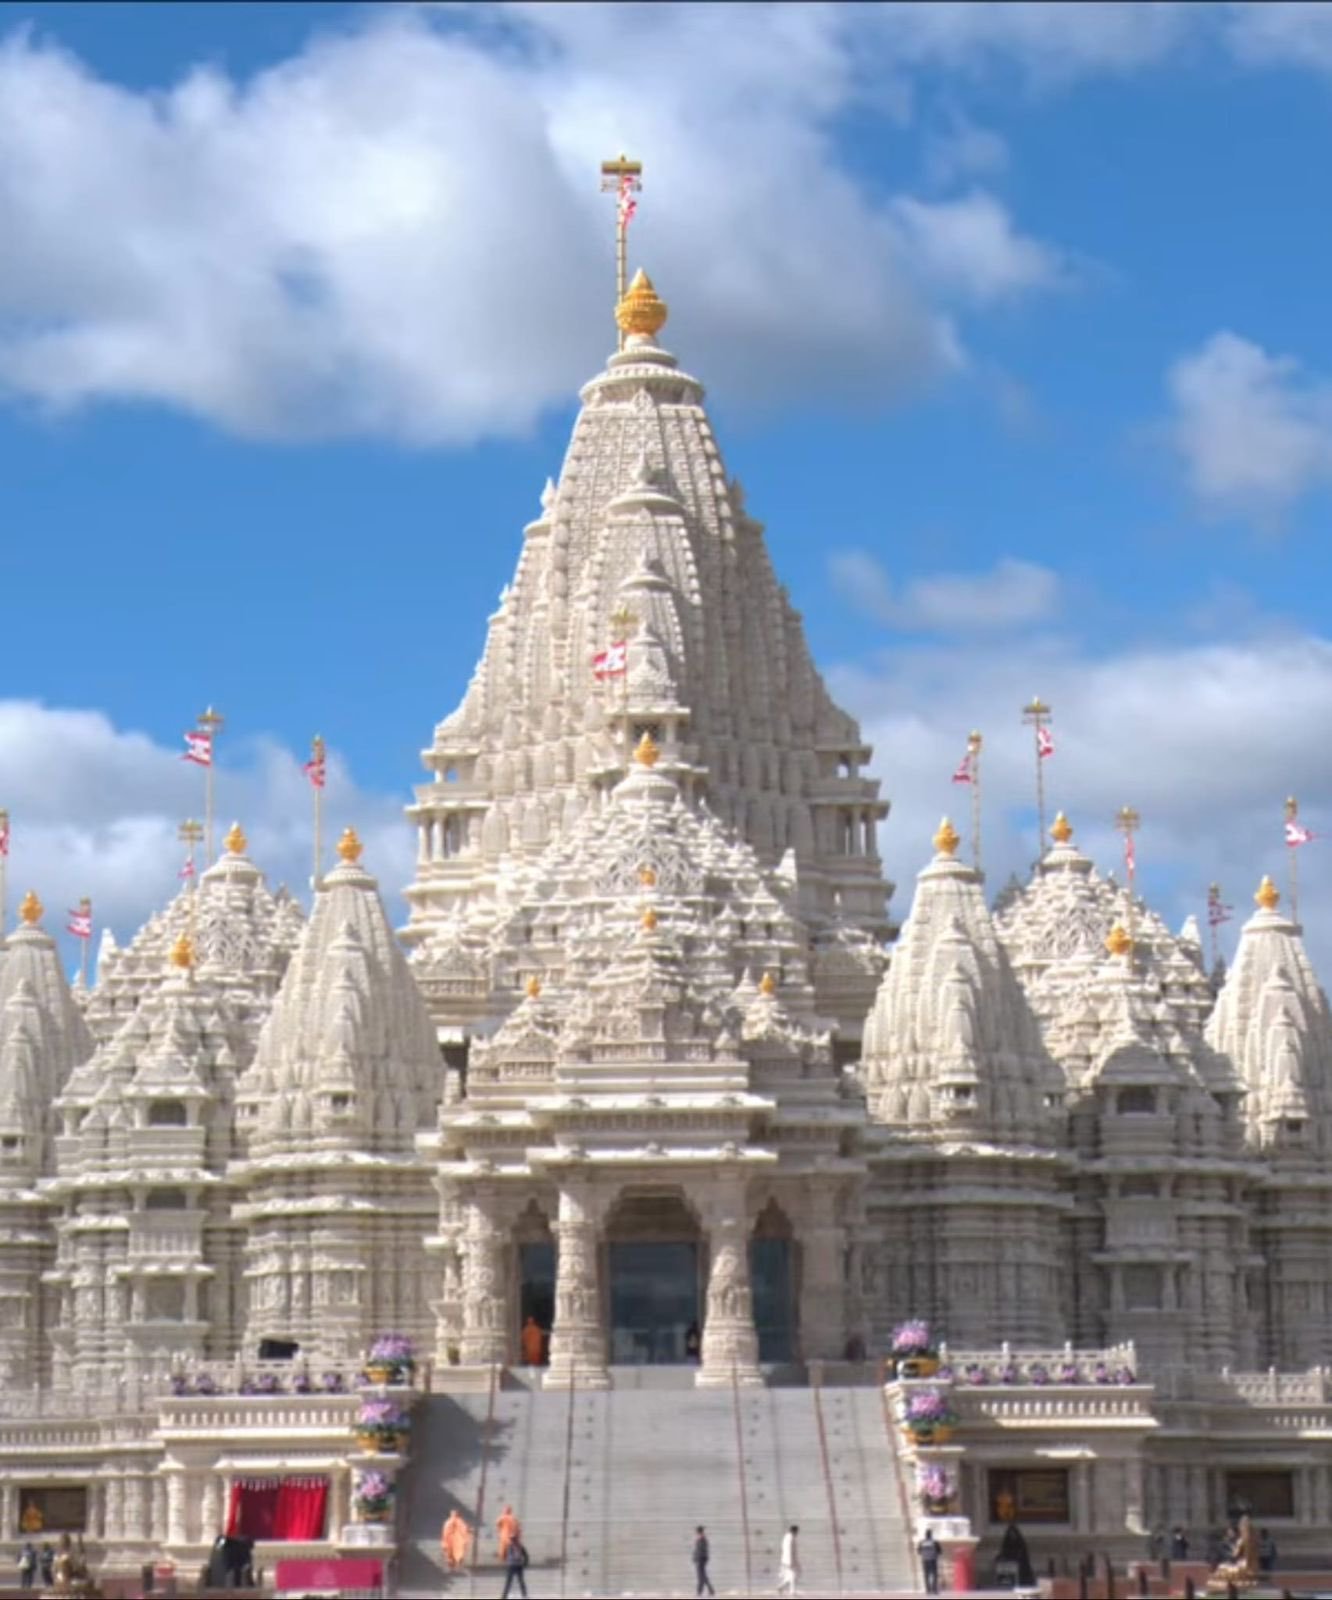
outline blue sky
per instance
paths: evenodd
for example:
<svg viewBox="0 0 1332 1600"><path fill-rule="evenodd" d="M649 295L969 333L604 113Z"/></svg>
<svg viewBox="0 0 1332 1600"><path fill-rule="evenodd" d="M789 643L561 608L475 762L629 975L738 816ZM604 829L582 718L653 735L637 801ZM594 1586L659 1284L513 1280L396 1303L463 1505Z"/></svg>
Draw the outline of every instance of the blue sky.
<svg viewBox="0 0 1332 1600"><path fill-rule="evenodd" d="M673 308L665 340L706 384L729 469L742 478L825 670L869 731L894 813L881 845L901 882L921 865L968 727L987 733L992 878L1031 857L1030 761L1016 709L1035 690L1054 704L1059 748L1047 775L1090 846L1111 865L1110 815L1127 800L1144 812L1143 881L1176 922L1218 877L1243 908L1261 871L1281 871L1280 799L1294 789L1312 826L1332 829L1323 729L1332 710L1326 525L1332 476L1332 248L1324 154L1332 143L1332 8L1270 6L494 7L17 4L0 7L0 465L7 515L0 799L14 814L13 900L31 876L48 902L89 892L122 937L175 883L174 821L198 804L175 742L208 700L229 715L220 782L275 876L298 876L307 813L295 755L318 728L336 753L329 805L368 829L388 889L407 873L411 844L396 819L433 726L459 700L546 476L558 470L580 384L610 349L611 207L597 194L597 160L625 147L646 162L632 248ZM1305 851L1305 919L1314 953L1332 952L1319 844Z"/></svg>

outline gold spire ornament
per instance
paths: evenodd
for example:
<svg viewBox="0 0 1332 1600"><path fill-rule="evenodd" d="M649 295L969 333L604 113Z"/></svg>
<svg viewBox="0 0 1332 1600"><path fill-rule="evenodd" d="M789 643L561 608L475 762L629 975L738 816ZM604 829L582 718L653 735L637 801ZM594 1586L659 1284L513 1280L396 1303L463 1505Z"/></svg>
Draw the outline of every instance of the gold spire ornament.
<svg viewBox="0 0 1332 1600"><path fill-rule="evenodd" d="M534 975L527 979L525 987L525 991L528 998L534 1000L538 998L542 991L542 986L539 978Z"/></svg>
<svg viewBox="0 0 1332 1600"><path fill-rule="evenodd" d="M1105 941L1105 947L1111 956L1122 957L1131 954L1133 947L1133 940L1122 924L1117 921L1112 927Z"/></svg>
<svg viewBox="0 0 1332 1600"><path fill-rule="evenodd" d="M960 842L960 837L947 815L942 820L932 840L933 846L938 854L948 858L953 858Z"/></svg>
<svg viewBox="0 0 1332 1600"><path fill-rule="evenodd" d="M639 870L639 883L646 888L656 887L657 882L657 872L651 865L644 865Z"/></svg>
<svg viewBox="0 0 1332 1600"><path fill-rule="evenodd" d="M30 889L25 895L19 906L19 917L25 926L34 927L39 923L44 912L44 908L35 892Z"/></svg>
<svg viewBox="0 0 1332 1600"><path fill-rule="evenodd" d="M1068 844L1073 835L1073 829L1062 809L1057 815L1050 829L1050 835L1056 843L1061 846Z"/></svg>
<svg viewBox="0 0 1332 1600"><path fill-rule="evenodd" d="M648 932L654 931L658 925L658 917L656 912L653 908L649 907L642 914L641 921L641 925L644 930Z"/></svg>
<svg viewBox="0 0 1332 1600"><path fill-rule="evenodd" d="M758 986L760 994L769 998L775 996L778 986L776 978L771 971L765 971Z"/></svg>
<svg viewBox="0 0 1332 1600"><path fill-rule="evenodd" d="M344 863L351 865L359 862L363 852L363 846L354 828L347 826L336 844L337 854Z"/></svg>
<svg viewBox="0 0 1332 1600"><path fill-rule="evenodd" d="M188 934L181 934L175 942L170 953L170 963L178 969L187 970L194 966L195 956L193 942Z"/></svg>
<svg viewBox="0 0 1332 1600"><path fill-rule="evenodd" d="M615 314L617 323L625 336L640 335L655 337L668 320L668 307L659 297L648 275L640 268L617 306Z"/></svg>
<svg viewBox="0 0 1332 1600"><path fill-rule="evenodd" d="M660 756L660 748L649 732L645 730L634 752L634 759L641 765L649 769L655 766Z"/></svg>
<svg viewBox="0 0 1332 1600"><path fill-rule="evenodd" d="M1270 875L1264 875L1254 896L1255 903L1264 911L1274 911L1278 905L1281 897Z"/></svg>
<svg viewBox="0 0 1332 1600"><path fill-rule="evenodd" d="M234 822L223 839L224 846L228 853L234 856L243 856L248 846L247 837L238 822Z"/></svg>

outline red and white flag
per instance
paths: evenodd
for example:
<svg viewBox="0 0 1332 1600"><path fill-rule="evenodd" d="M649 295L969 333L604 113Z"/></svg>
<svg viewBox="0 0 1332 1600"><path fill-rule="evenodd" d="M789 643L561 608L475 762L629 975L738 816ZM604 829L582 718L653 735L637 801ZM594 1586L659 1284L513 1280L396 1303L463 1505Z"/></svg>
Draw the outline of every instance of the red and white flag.
<svg viewBox="0 0 1332 1600"><path fill-rule="evenodd" d="M592 664L594 677L600 680L624 674L627 670L627 641L618 641L609 645L607 649L594 656Z"/></svg>
<svg viewBox="0 0 1332 1600"><path fill-rule="evenodd" d="M634 181L627 173L621 177L617 203L619 224L626 228L636 215L637 203L634 197Z"/></svg>
<svg viewBox="0 0 1332 1600"><path fill-rule="evenodd" d="M326 755L321 749L313 755L304 765L304 770L314 788L322 790L326 784Z"/></svg>
<svg viewBox="0 0 1332 1600"><path fill-rule="evenodd" d="M1319 836L1295 820L1287 820L1285 824L1285 843L1291 847L1297 847L1312 841Z"/></svg>
<svg viewBox="0 0 1332 1600"><path fill-rule="evenodd" d="M973 751L968 749L952 776L952 782L969 784L974 781L973 760Z"/></svg>
<svg viewBox="0 0 1332 1600"><path fill-rule="evenodd" d="M0 816L0 858L8 857L10 850L10 825L7 813Z"/></svg>
<svg viewBox="0 0 1332 1600"><path fill-rule="evenodd" d="M181 759L206 767L213 765L213 736L211 732L203 730L190 730L183 735L186 746L186 750Z"/></svg>
<svg viewBox="0 0 1332 1600"><path fill-rule="evenodd" d="M191 880L195 878L196 874L196 867L193 858L188 858L178 872L178 878L185 880Z"/></svg>
<svg viewBox="0 0 1332 1600"><path fill-rule="evenodd" d="M1209 891L1207 905L1207 918L1209 927L1216 928L1230 920L1233 914L1233 907L1222 903L1219 888L1215 886Z"/></svg>
<svg viewBox="0 0 1332 1600"><path fill-rule="evenodd" d="M90 939L92 935L92 914L90 908L73 910L68 913L69 917L67 932L77 938L84 939Z"/></svg>
<svg viewBox="0 0 1332 1600"><path fill-rule="evenodd" d="M1053 738L1049 729L1043 726L1038 726L1036 730L1036 745L1038 758L1045 758L1053 754L1055 748Z"/></svg>

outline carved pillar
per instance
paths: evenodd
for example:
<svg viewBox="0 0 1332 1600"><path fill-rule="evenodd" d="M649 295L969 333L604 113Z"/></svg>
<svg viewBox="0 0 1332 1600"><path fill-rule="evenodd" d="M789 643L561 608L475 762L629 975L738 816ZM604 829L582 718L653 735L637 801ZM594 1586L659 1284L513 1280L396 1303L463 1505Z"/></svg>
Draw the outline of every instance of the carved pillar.
<svg viewBox="0 0 1332 1600"><path fill-rule="evenodd" d="M841 1360L844 1354L846 1339L845 1299L846 1289L843 1268L844 1231L836 1220L837 1191L814 1183L807 1193L805 1210L806 1222L800 1231L803 1267L800 1300L800 1344L804 1359Z"/></svg>
<svg viewBox="0 0 1332 1600"><path fill-rule="evenodd" d="M546 1383L552 1386L574 1382L580 1387L608 1387L606 1330L603 1325L599 1276L599 1209L594 1191L585 1180L562 1184L556 1228L558 1243L555 1310Z"/></svg>
<svg viewBox="0 0 1332 1600"><path fill-rule="evenodd" d="M729 1385L733 1376L742 1384L762 1383L758 1360L758 1343L753 1314L749 1259L749 1219L743 1178L738 1174L720 1179L709 1213L711 1257L700 1367L696 1380L699 1387Z"/></svg>
<svg viewBox="0 0 1332 1600"><path fill-rule="evenodd" d="M178 1546L187 1542L188 1536L186 1524L186 1484L183 1469L168 1469L165 1479L167 1545Z"/></svg>
<svg viewBox="0 0 1332 1600"><path fill-rule="evenodd" d="M210 1471L204 1479L201 1497L201 1511L202 1527L200 1531L200 1539L211 1543L223 1530L222 1481L215 1472Z"/></svg>
<svg viewBox="0 0 1332 1600"><path fill-rule="evenodd" d="M501 1223L498 1197L492 1192L477 1191L468 1203L463 1245L463 1305L461 1359L465 1365L503 1364L507 1360L509 1341L507 1284L505 1270L505 1231Z"/></svg>

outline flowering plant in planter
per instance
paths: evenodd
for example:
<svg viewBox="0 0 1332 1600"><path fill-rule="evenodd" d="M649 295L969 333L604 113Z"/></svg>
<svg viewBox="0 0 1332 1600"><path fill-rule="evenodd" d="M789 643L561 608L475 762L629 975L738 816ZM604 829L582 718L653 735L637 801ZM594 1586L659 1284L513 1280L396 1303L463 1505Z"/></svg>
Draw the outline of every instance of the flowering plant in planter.
<svg viewBox="0 0 1332 1600"><path fill-rule="evenodd" d="M357 1473L353 1491L353 1508L360 1519L369 1521L386 1520L392 1510L396 1484L385 1473L375 1470Z"/></svg>
<svg viewBox="0 0 1332 1600"><path fill-rule="evenodd" d="M1114 1382L1123 1385L1128 1385L1136 1382L1135 1373L1127 1366L1121 1366L1114 1372Z"/></svg>
<svg viewBox="0 0 1332 1600"><path fill-rule="evenodd" d="M999 1374L1000 1382L1010 1385L1017 1384L1020 1380L1020 1371L1016 1363L1010 1360L1001 1367Z"/></svg>
<svg viewBox="0 0 1332 1600"><path fill-rule="evenodd" d="M410 1429L410 1415L394 1401L386 1399L367 1399L361 1404L355 1427L358 1441L384 1451L396 1449L400 1440Z"/></svg>
<svg viewBox="0 0 1332 1600"><path fill-rule="evenodd" d="M911 1319L895 1327L892 1337L891 1350L898 1376L904 1378L932 1377L939 1369L936 1349L928 1323L921 1319Z"/></svg>
<svg viewBox="0 0 1332 1600"><path fill-rule="evenodd" d="M955 1494L955 1484L950 1474L942 1466L930 1465L920 1468L918 1480L919 1492L924 1509L937 1515L946 1512L952 1504Z"/></svg>
<svg viewBox="0 0 1332 1600"><path fill-rule="evenodd" d="M1035 1386L1046 1386L1051 1380L1049 1369L1042 1363L1033 1363L1029 1370L1029 1379Z"/></svg>
<svg viewBox="0 0 1332 1600"><path fill-rule="evenodd" d="M981 1386L989 1382L987 1370L981 1365L973 1362L968 1364L964 1370L965 1381L972 1386Z"/></svg>
<svg viewBox="0 0 1332 1600"><path fill-rule="evenodd" d="M913 1393L907 1403L905 1417L907 1427L918 1440L925 1441L936 1439L951 1429L954 1419L947 1396L944 1392L936 1389L926 1389L917 1393Z"/></svg>
<svg viewBox="0 0 1332 1600"><path fill-rule="evenodd" d="M1060 1364L1058 1375L1059 1382L1063 1384L1078 1384L1081 1380L1081 1374L1076 1361L1066 1361Z"/></svg>
<svg viewBox="0 0 1332 1600"><path fill-rule="evenodd" d="M1112 1381L1111 1375L1108 1368L1104 1362L1097 1362L1093 1370L1093 1381L1097 1384L1103 1385L1108 1384Z"/></svg>
<svg viewBox="0 0 1332 1600"><path fill-rule="evenodd" d="M292 1393L298 1395L307 1395L314 1392L314 1383L307 1371L302 1370L294 1376L292 1384Z"/></svg>
<svg viewBox="0 0 1332 1600"><path fill-rule="evenodd" d="M170 1389L173 1397L186 1397L193 1393L192 1387L187 1377L180 1373L176 1373L171 1376Z"/></svg>
<svg viewBox="0 0 1332 1600"><path fill-rule="evenodd" d="M324 1394L341 1394L346 1392L346 1386L342 1373L335 1371L327 1371L321 1375L320 1386Z"/></svg>
<svg viewBox="0 0 1332 1600"><path fill-rule="evenodd" d="M201 1373L195 1381L194 1394L201 1396L216 1396L220 1391L218 1384L206 1373Z"/></svg>
<svg viewBox="0 0 1332 1600"><path fill-rule="evenodd" d="M414 1350L410 1339L400 1334L390 1333L380 1335L371 1346L366 1365L366 1375L371 1382L385 1384L396 1384L409 1381L414 1371L415 1361Z"/></svg>
<svg viewBox="0 0 1332 1600"><path fill-rule="evenodd" d="M285 1390L281 1379L276 1373L262 1372L244 1382L241 1391L244 1395L273 1396L283 1394Z"/></svg>

